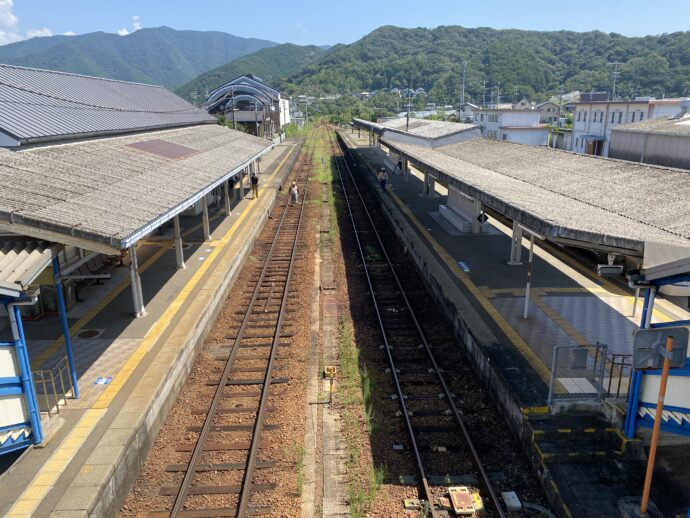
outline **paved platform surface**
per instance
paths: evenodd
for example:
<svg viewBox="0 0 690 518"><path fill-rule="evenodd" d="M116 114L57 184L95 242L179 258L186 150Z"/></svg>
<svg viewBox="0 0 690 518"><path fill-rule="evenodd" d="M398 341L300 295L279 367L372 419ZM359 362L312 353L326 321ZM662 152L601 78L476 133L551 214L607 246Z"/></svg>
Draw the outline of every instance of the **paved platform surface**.
<svg viewBox="0 0 690 518"><path fill-rule="evenodd" d="M523 318L529 241L523 239L522 266L509 266L511 229L491 218L492 230L482 235L462 234L438 216L438 205L447 203L447 190L438 184L432 197L423 196L423 175L415 171L409 176L389 174L388 196L410 224L425 245L449 273L457 289L473 308L468 324L482 345L483 353L508 387L524 415L526 442L532 444L537 462L546 468L554 485L553 501L561 503L553 509L561 516L618 516L617 502L620 497L641 494L644 461L642 457L624 458L623 451L628 444L617 429L597 415L551 418L545 414L553 350L558 345L606 344L610 353L630 354L632 345L632 331L638 327L642 301L633 317L634 296L624 285L597 277L593 271L553 246L535 246L532 287L528 319ZM690 485L686 469L678 469L679 459L690 458L690 446L666 446L659 451L652 497L668 516L685 515L690 501ZM369 146L366 137L357 139L357 133L343 132L346 141L372 173L389 161L383 150ZM655 322L689 319L690 313L659 297L652 317ZM558 388L561 393L583 391L581 374L566 362L560 366L562 378Z"/></svg>
<svg viewBox="0 0 690 518"><path fill-rule="evenodd" d="M301 147L301 142L288 140L262 159L259 200L253 200L247 181L243 197L237 185L232 200L231 216L226 217L224 206L210 210L212 240L204 242L200 216L181 216L186 265L184 270L177 270L171 228L152 235L138 245L138 255L147 315L140 319L133 318L128 266L113 266L111 278L100 285L86 287L79 292L80 301L69 309L69 322L79 380L80 400L68 399L57 416L54 412L45 428L55 431L43 448L30 448L0 476L0 516L105 516L118 514L113 507L127 490L122 481L137 475L130 472L148 448L169 404L184 381L206 328L212 324L214 309L221 304L229 284L239 269ZM25 330L33 370L50 367L64 355L64 343L58 318L46 317L38 321L26 323ZM96 384L99 378L112 378L108 384Z"/></svg>

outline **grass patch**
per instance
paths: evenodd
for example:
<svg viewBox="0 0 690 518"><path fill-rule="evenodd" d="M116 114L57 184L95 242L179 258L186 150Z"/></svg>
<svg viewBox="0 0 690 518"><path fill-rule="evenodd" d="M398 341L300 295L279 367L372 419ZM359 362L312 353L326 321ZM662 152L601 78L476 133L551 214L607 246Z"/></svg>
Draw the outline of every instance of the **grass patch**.
<svg viewBox="0 0 690 518"><path fill-rule="evenodd" d="M374 428L374 417L372 403L372 381L366 368L360 365L358 348L355 343L352 327L342 318L340 324L339 356L341 365L340 385L336 397L341 410L345 434L347 438L348 472L352 474L349 484L348 492L350 508L350 514L353 518L365 516L376 495L378 489L385 479L386 471L385 466L368 466L365 473L360 473L361 469L359 464L361 445L357 438L361 437L360 416L364 415L367 432L371 434Z"/></svg>

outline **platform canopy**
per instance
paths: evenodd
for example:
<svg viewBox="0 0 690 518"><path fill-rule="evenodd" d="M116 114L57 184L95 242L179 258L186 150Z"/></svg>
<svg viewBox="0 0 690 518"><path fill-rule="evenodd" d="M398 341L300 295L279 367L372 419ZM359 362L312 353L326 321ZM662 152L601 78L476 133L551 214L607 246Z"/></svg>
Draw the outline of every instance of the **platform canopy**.
<svg viewBox="0 0 690 518"><path fill-rule="evenodd" d="M411 118L408 126L407 117L390 119L382 122L372 122L360 119L353 119L353 123L355 127L360 127L371 131L378 135L383 136L385 132L400 133L431 140L443 138L479 128L474 124Z"/></svg>
<svg viewBox="0 0 690 518"><path fill-rule="evenodd" d="M165 222L188 208L226 180L235 175L273 147L271 142L217 125L201 125L180 128L29 148L21 151L0 150L0 230L111 254L127 248Z"/></svg>
<svg viewBox="0 0 690 518"><path fill-rule="evenodd" d="M579 154L543 147L525 145L486 139L479 139L431 149L414 145L389 142L384 139L384 143L410 160L415 167L466 194L481 201L483 205L507 216L548 239L558 243L639 257L644 254L645 240L690 248L690 213L687 208L687 201L690 197L690 172L686 171Z"/></svg>

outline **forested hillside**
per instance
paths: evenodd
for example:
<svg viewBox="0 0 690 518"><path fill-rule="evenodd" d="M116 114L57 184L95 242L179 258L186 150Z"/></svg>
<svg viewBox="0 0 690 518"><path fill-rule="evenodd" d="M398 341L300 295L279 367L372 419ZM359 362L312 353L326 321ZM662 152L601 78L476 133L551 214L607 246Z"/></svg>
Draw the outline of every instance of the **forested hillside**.
<svg viewBox="0 0 690 518"><path fill-rule="evenodd" d="M0 62L10 64L63 71L116 79L156 84L172 87L190 80L202 73L240 57L278 44L270 41L251 38L242 38L220 32L179 31L166 27L141 29L126 36L99 32L75 36L57 36L36 38L7 45L0 46Z"/></svg>
<svg viewBox="0 0 690 518"><path fill-rule="evenodd" d="M284 82L289 75L297 73L305 66L316 61L327 52L324 48L316 46L300 46L292 44L285 44L263 49L249 55L237 59L201 75L176 89L176 93L192 101L195 93L202 96L207 92L243 74L252 74L259 77L270 85Z"/></svg>
<svg viewBox="0 0 690 518"><path fill-rule="evenodd" d="M487 96L500 85L501 99L507 101L524 96L537 98L556 93L562 81L565 91L611 90L612 67L606 63L622 61L621 76L616 90L623 96L644 95L667 96L690 95L690 32L633 38L599 32L576 33L567 31L547 32L444 26L433 29L404 29L385 25L352 44L331 49L319 62L308 65L279 86L296 93L326 94L370 91L388 87L423 87L429 92L429 100L440 102L458 99L462 74L462 61L467 61L467 96L479 102L483 97L485 80Z"/></svg>

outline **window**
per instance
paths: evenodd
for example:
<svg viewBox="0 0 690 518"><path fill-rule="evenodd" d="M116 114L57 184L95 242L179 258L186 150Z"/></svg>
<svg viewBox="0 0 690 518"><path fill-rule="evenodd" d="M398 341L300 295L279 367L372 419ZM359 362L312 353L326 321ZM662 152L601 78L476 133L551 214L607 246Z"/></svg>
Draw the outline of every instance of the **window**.
<svg viewBox="0 0 690 518"><path fill-rule="evenodd" d="M622 117L623 113L621 110L618 114L618 123L620 124L622 121Z"/></svg>
<svg viewBox="0 0 690 518"><path fill-rule="evenodd" d="M581 121L581 117L582 111L578 111L578 119L576 120Z"/></svg>
<svg viewBox="0 0 690 518"><path fill-rule="evenodd" d="M587 118L587 111L584 111L583 116L583 122L586 122Z"/></svg>
<svg viewBox="0 0 690 518"><path fill-rule="evenodd" d="M612 112L611 115L611 123L614 123L615 121L615 112Z"/></svg>
<svg viewBox="0 0 690 518"><path fill-rule="evenodd" d="M484 114L481 114L481 121L484 121Z"/></svg>
<svg viewBox="0 0 690 518"><path fill-rule="evenodd" d="M639 121L642 121L644 118L644 112L642 111L640 112Z"/></svg>
<svg viewBox="0 0 690 518"><path fill-rule="evenodd" d="M632 112L631 117L631 122L633 122L634 124L635 120L635 112Z"/></svg>

